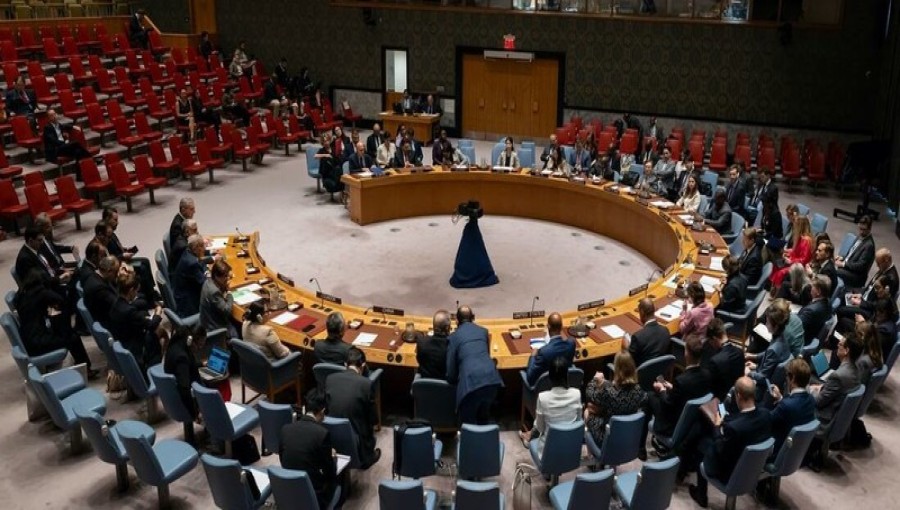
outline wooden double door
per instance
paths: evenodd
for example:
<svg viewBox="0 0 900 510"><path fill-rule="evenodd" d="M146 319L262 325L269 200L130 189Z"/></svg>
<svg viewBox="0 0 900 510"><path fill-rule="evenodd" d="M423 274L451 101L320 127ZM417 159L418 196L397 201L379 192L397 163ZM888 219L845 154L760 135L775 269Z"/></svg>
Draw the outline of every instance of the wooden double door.
<svg viewBox="0 0 900 510"><path fill-rule="evenodd" d="M467 137L491 139L504 135L547 138L556 128L558 116L559 60L538 58L530 62L499 59L487 59L481 54L464 54L463 58L462 81L462 134Z"/></svg>

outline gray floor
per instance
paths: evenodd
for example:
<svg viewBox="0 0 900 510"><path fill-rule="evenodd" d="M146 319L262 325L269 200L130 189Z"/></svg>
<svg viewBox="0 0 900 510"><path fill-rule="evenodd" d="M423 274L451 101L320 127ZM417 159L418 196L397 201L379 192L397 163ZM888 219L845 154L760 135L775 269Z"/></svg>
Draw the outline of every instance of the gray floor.
<svg viewBox="0 0 900 510"><path fill-rule="evenodd" d="M485 237L502 283L493 289L468 293L453 291L446 283L460 229L451 225L448 218L418 218L362 228L350 222L342 206L328 203L326 195L315 195L315 182L307 176L303 154L287 157L273 151L252 173L242 173L238 164L217 173L217 183L192 192L186 182L157 192L158 206L150 206L146 198L136 200L136 213L121 213L121 236L125 244L137 244L145 256L151 257L177 208L179 197L194 196L202 233L262 231L262 251L268 263L305 285L310 277L318 277L324 289L355 303L378 302L425 314L438 307L452 307L456 299L473 303L483 316L501 315L530 306L530 297L538 293L545 308L571 308L575 303L618 293L647 277L651 264L632 251L590 234L566 227L509 218L490 218L484 224ZM0 423L0 494L4 494L3 508L155 508L156 491L133 480L132 489L124 494L116 494L114 468L99 461L91 452L71 457L64 445L64 436L48 422L27 422L20 378L3 341L0 356L0 401L7 402ZM895 508L892 485L900 465L900 434L895 430L897 377L890 377L865 423L875 439L870 450L834 454L826 470L818 475L805 469L783 482L780 506L787 508L831 507L852 502L872 507ZM199 467L171 486L173 508L209 508L213 506L203 470ZM368 472L356 472L352 494L346 508L377 508L377 482L390 477L390 459L388 454ZM515 434L515 423L503 423L506 452L503 473L498 481L511 509L511 488L515 463L530 460ZM851 207L856 203L829 195L789 194L782 185L781 204L799 201L828 216L834 206ZM58 226L58 241L84 247L91 235L88 231L76 232L70 219ZM887 219L874 224L876 243L897 252L900 245ZM107 417L119 420L138 417L137 405L109 401ZM439 491L442 501L449 501L453 483L451 475L426 478L425 485ZM12 265L22 240L15 237L0 244L0 260ZM551 242L523 247L511 239L524 228ZM167 420L155 425L158 438L181 438L181 426ZM546 245L563 254L559 264L532 275L531 267L552 256ZM685 486L679 486L672 499L672 508L694 508ZM831 218L828 230L837 242L854 225ZM535 507L549 507L542 480L534 489ZM386 428L378 436L379 447L390 454L391 436ZM14 286L7 271L0 272L0 287L4 292ZM763 505L748 496L740 499L739 508L759 508ZM102 364L102 357L90 339L85 343L92 358ZM725 499L712 489L711 508L723 508ZM82 218L88 230L100 216L94 211ZM452 460L452 440L445 445L445 459ZM478 154L489 152L491 144L477 143ZM277 463L277 457L266 457L259 464ZM616 261L614 272L603 261ZM233 381L236 396L240 393L239 381ZM637 462L619 469L637 469ZM102 382L91 384L102 391ZM632 266L618 265L622 259Z"/></svg>

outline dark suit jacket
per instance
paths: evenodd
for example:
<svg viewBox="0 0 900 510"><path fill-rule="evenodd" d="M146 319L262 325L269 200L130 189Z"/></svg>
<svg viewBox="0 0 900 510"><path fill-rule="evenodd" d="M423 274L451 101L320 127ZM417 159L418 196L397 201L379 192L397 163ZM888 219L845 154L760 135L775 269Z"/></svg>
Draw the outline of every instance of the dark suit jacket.
<svg viewBox="0 0 900 510"><path fill-rule="evenodd" d="M748 283L746 277L739 272L733 276L729 277L721 292L721 299L719 304L715 309L730 312L737 312L743 310L745 306L745 296Z"/></svg>
<svg viewBox="0 0 900 510"><path fill-rule="evenodd" d="M793 427L811 422L816 416L816 405L815 398L808 391L786 394L772 411L772 436L775 440L773 455L776 456L788 434Z"/></svg>
<svg viewBox="0 0 900 510"><path fill-rule="evenodd" d="M126 301L123 297L119 296L109 312L109 322L108 329L113 339L117 340L130 352L141 367L145 368L159 361L160 347L154 336L151 340L152 333L159 325L162 316L155 316L151 319L146 311Z"/></svg>
<svg viewBox="0 0 900 510"><path fill-rule="evenodd" d="M849 360L840 365L826 380L818 393L816 397L816 403L818 418L823 425L829 424L848 393L857 388L860 383L860 375L856 364Z"/></svg>
<svg viewBox="0 0 900 510"><path fill-rule="evenodd" d="M382 132L377 139L374 134L367 137L366 144L366 152L370 157L375 158L376 156L378 147L382 144L385 137Z"/></svg>
<svg viewBox="0 0 900 510"><path fill-rule="evenodd" d="M654 320L646 324L646 325L632 336L628 349L634 360L635 365L638 367L645 362L654 358L671 353L671 341L669 331L663 326Z"/></svg>
<svg viewBox="0 0 900 510"><path fill-rule="evenodd" d="M395 168L403 168L407 162L407 159L401 150L397 150L393 161L391 166ZM414 166L417 166L421 165L422 161L421 157L411 150L409 158L409 162Z"/></svg>
<svg viewBox="0 0 900 510"><path fill-rule="evenodd" d="M205 269L199 259L189 250L185 250L176 267L176 271L172 278L173 291L177 306L177 312L180 317L187 317L199 313L200 301L202 287L206 279Z"/></svg>
<svg viewBox="0 0 900 510"><path fill-rule="evenodd" d="M179 212L174 217L170 225L169 232L170 247L172 247L172 253L166 253L170 258L170 264L172 264L171 259L174 252L174 247L177 240L184 237L183 226L185 219ZM174 265L171 265L169 270L174 269ZM177 259L174 263L177 264Z"/></svg>
<svg viewBox="0 0 900 510"><path fill-rule="evenodd" d="M87 281L96 271L97 267L95 266L86 259L83 259L81 264L77 268L75 274L77 281L81 283L83 289Z"/></svg>
<svg viewBox="0 0 900 510"><path fill-rule="evenodd" d="M108 329L110 324L109 317L111 309L118 299L118 293L116 288L111 284L94 272L92 276L88 277L83 285L83 297L85 305L94 321L98 322L103 326Z"/></svg>
<svg viewBox="0 0 900 510"><path fill-rule="evenodd" d="M337 150L338 146L337 139L332 140L332 152L336 157L340 158L341 162L347 160L347 157L351 155L355 152L355 147L354 147L350 138L344 135L341 139L341 144L340 151Z"/></svg>
<svg viewBox="0 0 900 510"><path fill-rule="evenodd" d="M24 97L13 88L6 92L5 99L6 109L8 113L12 113L16 115L29 115L33 114L36 107L36 101L34 95L26 91L24 93Z"/></svg>
<svg viewBox="0 0 900 510"><path fill-rule="evenodd" d="M317 363L330 363L342 365L346 363L350 345L345 343L339 338L328 337L324 340L316 342L314 349L314 358Z"/></svg>
<svg viewBox="0 0 900 510"><path fill-rule="evenodd" d="M674 380L672 388L659 394L661 414L655 418L660 422L655 426L656 430L666 435L672 434L687 401L703 396L710 392L710 373L700 365L688 368Z"/></svg>
<svg viewBox="0 0 900 510"><path fill-rule="evenodd" d="M44 354L65 346L66 342L48 325L48 307L61 308L63 304L63 296L45 287L38 285L28 292L17 292L15 301L18 316L19 328L26 353L31 356L36 356Z"/></svg>
<svg viewBox="0 0 900 510"><path fill-rule="evenodd" d="M43 130L43 139L47 161L56 162L57 158L57 151L62 147L66 145L66 140L61 138L57 135L56 131L52 125L48 123ZM63 130L62 125L60 127L61 133Z"/></svg>
<svg viewBox="0 0 900 510"><path fill-rule="evenodd" d="M417 344L416 349L416 358L418 365L418 372L422 377L427 378L446 380L447 356L447 352L449 340L446 336L435 336L421 338Z"/></svg>
<svg viewBox="0 0 900 510"><path fill-rule="evenodd" d="M442 112L438 102L436 100L432 105L428 105L427 102L422 102L418 110L420 113L433 114L441 114Z"/></svg>
<svg viewBox="0 0 900 510"><path fill-rule="evenodd" d="M65 253L73 253L73 247L58 244L46 238L45 239L38 252L42 254L54 270L58 270L63 266L65 262L61 255Z"/></svg>
<svg viewBox="0 0 900 510"><path fill-rule="evenodd" d="M165 373L173 375L175 379L178 392L183 405L190 412L192 417L196 418L197 414L196 404L192 395L191 388L192 383L201 381L199 373L199 366L191 349L187 346L185 342L174 342L169 344L165 354L164 365L164 369Z"/></svg>
<svg viewBox="0 0 900 510"><path fill-rule="evenodd" d="M823 325L827 322L831 315L831 308L828 297L825 297L811 302L799 310L797 314L803 323L804 333L804 343L809 344L813 338L817 336Z"/></svg>
<svg viewBox="0 0 900 510"><path fill-rule="evenodd" d="M856 288L864 286L870 269L874 262L876 249L873 237L870 235L861 241L861 243L853 252L849 258L845 259L843 268L839 269L837 273L839 277L843 279L847 288Z"/></svg>
<svg viewBox="0 0 900 510"><path fill-rule="evenodd" d="M755 243L750 249L743 252L739 260L740 273L744 275L748 284L756 284L762 273L762 265L761 247Z"/></svg>
<svg viewBox="0 0 900 510"><path fill-rule="evenodd" d="M349 164L350 173L355 173L364 171L369 169L374 163L373 158L367 154L365 154L361 157L355 153L348 158Z"/></svg>
<svg viewBox="0 0 900 510"><path fill-rule="evenodd" d="M758 357L756 372L771 381L777 366L789 358L791 354L790 347L787 342L781 334L774 337L766 350Z"/></svg>
<svg viewBox="0 0 900 510"><path fill-rule="evenodd" d="M450 336L447 358L447 381L457 385L457 394L456 403L458 408L461 401L470 393L481 388L492 385L501 386L502 381L495 365L490 356L487 330L471 322L462 323Z"/></svg>
<svg viewBox="0 0 900 510"><path fill-rule="evenodd" d="M755 192L751 198L751 205L755 206L759 203L763 203L769 200L773 200L777 205L778 199L778 189L774 182L770 181L764 186L758 186Z"/></svg>
<svg viewBox="0 0 900 510"><path fill-rule="evenodd" d="M771 437L772 418L768 410L755 408L747 412L731 413L726 415L721 426L716 428L714 435L714 448L704 457L704 464L707 469L707 474L725 483L730 477L740 457L747 446L762 442Z"/></svg>
<svg viewBox="0 0 900 510"><path fill-rule="evenodd" d="M722 401L733 386L736 380L744 374L745 361L743 351L732 343L727 343L718 351L714 351L707 343L704 344L702 366L708 370L711 381L711 393Z"/></svg>
<svg viewBox="0 0 900 510"><path fill-rule="evenodd" d="M815 273L816 275L820 275L827 276L830 281L830 292L833 293L836 287L837 283L837 271L833 260L829 259L823 263Z"/></svg>
<svg viewBox="0 0 900 510"><path fill-rule="evenodd" d="M561 356L565 358L567 362L567 366L571 366L574 360L575 350L575 340L570 338L564 339L558 335L551 338L547 344L536 352L529 360L528 366L526 372L526 379L530 385L536 384L539 378L543 373L548 372L554 359Z"/></svg>
<svg viewBox="0 0 900 510"><path fill-rule="evenodd" d="M726 198L727 202L733 211L742 211L744 208L744 202L746 195L746 191L744 187L745 182L738 178L737 181L729 183L726 189Z"/></svg>
<svg viewBox="0 0 900 510"><path fill-rule="evenodd" d="M374 427L377 417L369 379L351 370L331 374L327 379L326 388L327 412L329 416L349 419L359 439L359 457L363 466L368 466L373 462L376 441L374 435Z"/></svg>
<svg viewBox="0 0 900 510"><path fill-rule="evenodd" d="M279 453L281 466L287 469L301 470L306 472L315 491L320 508L326 508L334 492L337 482L335 460L332 456L332 446L328 429L306 414L296 422L284 426L281 431L280 443L281 449Z"/></svg>
<svg viewBox="0 0 900 510"><path fill-rule="evenodd" d="M785 235L782 220L782 216L781 212L777 210L773 210L768 216L764 216L761 220L760 223L761 228L765 231L766 239L783 239Z"/></svg>
<svg viewBox="0 0 900 510"><path fill-rule="evenodd" d="M709 208L704 215L706 224L714 228L719 234L727 234L732 233L731 223L732 221L732 211L726 201L719 210L715 206L715 204L711 204Z"/></svg>
<svg viewBox="0 0 900 510"><path fill-rule="evenodd" d="M42 277L46 285L58 285L59 281L50 261L46 261L52 266L49 270L40 259L37 253L31 250L27 245L23 245L20 250L16 258L15 269L19 279L23 282L32 270L38 270Z"/></svg>

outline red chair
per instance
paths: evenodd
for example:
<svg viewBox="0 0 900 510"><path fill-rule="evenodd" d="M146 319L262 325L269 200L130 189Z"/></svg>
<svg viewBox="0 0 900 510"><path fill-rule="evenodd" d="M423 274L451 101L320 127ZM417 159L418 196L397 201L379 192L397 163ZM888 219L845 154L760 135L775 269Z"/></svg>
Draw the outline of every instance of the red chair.
<svg viewBox="0 0 900 510"><path fill-rule="evenodd" d="M763 168L774 169L775 167L775 151L774 146L764 146L759 149L757 160L757 169Z"/></svg>
<svg viewBox="0 0 900 510"><path fill-rule="evenodd" d="M147 102L147 111L148 115L156 119L160 126L163 121L167 119L174 119L174 112L171 110L161 106L158 96L155 94L147 94L145 98Z"/></svg>
<svg viewBox="0 0 900 510"><path fill-rule="evenodd" d="M254 150L258 157L255 163L261 163L263 157L271 148L271 144L260 140L260 134L258 128L252 124L247 129L247 140L250 147Z"/></svg>
<svg viewBox="0 0 900 510"><path fill-rule="evenodd" d="M225 166L225 160L222 158L215 158L212 154L209 144L204 138L196 142L197 159L211 169L217 168L221 168Z"/></svg>
<svg viewBox="0 0 900 510"><path fill-rule="evenodd" d="M198 90L203 106L210 108L219 108L221 105L221 96L210 95L210 92L208 87L204 85L200 85L197 90Z"/></svg>
<svg viewBox="0 0 900 510"><path fill-rule="evenodd" d="M122 110L121 106L116 99L108 99L105 104L106 108L106 112L110 120L114 122L114 119L120 117L125 117L124 113ZM131 126L131 122L129 120L127 125Z"/></svg>
<svg viewBox="0 0 900 510"><path fill-rule="evenodd" d="M93 209L94 205L92 200L82 198L78 191L74 178L70 175L65 175L55 179L55 183L60 202L61 207L75 216L76 230L81 230L81 214L87 213Z"/></svg>
<svg viewBox="0 0 900 510"><path fill-rule="evenodd" d="M247 159L251 159L255 157L256 151L246 143L240 131L235 130L231 132L231 137L233 148L233 159L240 159L242 163L243 171L248 171L247 163Z"/></svg>
<svg viewBox="0 0 900 510"><path fill-rule="evenodd" d="M116 83L121 87L121 82L131 81L131 77L128 72L126 68L121 66L117 66L113 68L113 73L116 79Z"/></svg>
<svg viewBox="0 0 900 510"><path fill-rule="evenodd" d="M136 112L133 117L134 123L136 128L137 134L141 136L146 141L159 140L163 137L163 132L152 130L150 126L145 113L141 112Z"/></svg>
<svg viewBox="0 0 900 510"><path fill-rule="evenodd" d="M164 46L163 42L159 33L152 29L149 33L149 43L151 50L154 54L163 54L167 53L172 49L168 46Z"/></svg>
<svg viewBox="0 0 900 510"><path fill-rule="evenodd" d="M142 136L133 134L127 120L124 116L123 116L113 118L113 122L115 129L117 142L127 148L127 156L130 160L132 156L132 148L144 142Z"/></svg>
<svg viewBox="0 0 900 510"><path fill-rule="evenodd" d="M727 167L726 160L726 141L720 139L720 141L714 141L712 148L709 165L709 169L713 171L720 172L724 171Z"/></svg>
<svg viewBox="0 0 900 510"><path fill-rule="evenodd" d="M25 187L34 185L38 185L43 186L46 188L46 184L44 178L43 173L38 171L30 172L23 175L23 183ZM50 194L48 190L48 196L51 204L56 205L59 203L58 194Z"/></svg>
<svg viewBox="0 0 900 510"><path fill-rule="evenodd" d="M11 180L0 180L0 215L3 219L12 221L15 233L20 235L19 217L28 214L28 205L20 204L19 197Z"/></svg>
<svg viewBox="0 0 900 510"><path fill-rule="evenodd" d="M21 166L10 166L8 159L1 145L0 148L0 179L7 180L11 180L16 177L22 175L23 169Z"/></svg>
<svg viewBox="0 0 900 510"><path fill-rule="evenodd" d="M153 141L148 144L148 150L152 161L153 169L168 176L170 171L179 172L179 163L175 158L174 152L171 160L167 159L162 143L159 141Z"/></svg>
<svg viewBox="0 0 900 510"><path fill-rule="evenodd" d="M45 76L33 76L31 82L33 87L37 102L48 106L58 102L58 95L53 94L49 84Z"/></svg>
<svg viewBox="0 0 900 510"><path fill-rule="evenodd" d="M201 174L207 171L207 167L204 163L195 161L189 145L181 145L178 150L178 157L181 169L184 174L189 176L191 181L191 188L196 190L196 176ZM209 167L209 182L213 184L213 168Z"/></svg>
<svg viewBox="0 0 900 510"><path fill-rule="evenodd" d="M132 183L132 182L123 162L118 162L107 166L107 171L113 181L116 194L120 197L125 199L127 211L133 212L132 201L132 197L139 195L145 191L145 187L139 183Z"/></svg>
<svg viewBox="0 0 900 510"><path fill-rule="evenodd" d="M743 162L745 168L749 170L751 163L751 150L748 141L746 145L738 145L735 150L734 159L735 163L739 162Z"/></svg>
<svg viewBox="0 0 900 510"><path fill-rule="evenodd" d="M817 148L811 151L809 159L809 165L807 169L807 178L810 184L813 188L813 193L818 189L818 184L827 180L825 160L825 155L821 149Z"/></svg>
<svg viewBox="0 0 900 510"><path fill-rule="evenodd" d="M29 60L26 64L28 76L31 77L40 75L42 76L46 74L40 62L35 60ZM14 78L19 76L18 67L13 65L13 69L15 70L15 74ZM4 65L4 71L6 68Z"/></svg>
<svg viewBox="0 0 900 510"><path fill-rule="evenodd" d="M335 126L343 126L343 121L336 119L331 106L330 102L326 101L323 108L325 121ZM572 134L569 138L570 142L575 137ZM430 133L423 135L427 138L430 138Z"/></svg>
<svg viewBox="0 0 900 510"><path fill-rule="evenodd" d="M109 71L104 68L102 69L98 69L95 75L98 87L100 92L111 96L121 94L121 87L116 83L114 83Z"/></svg>
<svg viewBox="0 0 900 510"><path fill-rule="evenodd" d="M76 92L69 78L67 73L58 72L54 74L55 86L58 93L64 90L68 90L72 91L76 98L80 96L80 94Z"/></svg>
<svg viewBox="0 0 900 510"><path fill-rule="evenodd" d="M296 150L301 151L302 137L301 133L293 132L289 133L287 128L282 121L276 121L275 126L276 138L278 143L284 146L286 156L290 156L289 149L290 143L297 143L298 149Z"/></svg>
<svg viewBox="0 0 900 510"><path fill-rule="evenodd" d="M634 154L638 148L638 144L637 135L629 133L624 135L623 135L620 141L620 154Z"/></svg>
<svg viewBox="0 0 900 510"><path fill-rule="evenodd" d="M57 41L57 37L53 27L49 25L42 25L38 27L38 37L42 40L48 38L52 40Z"/></svg>
<svg viewBox="0 0 900 510"><path fill-rule="evenodd" d="M86 103L87 114L91 130L98 132L100 135L100 144L102 148L104 145L104 135L115 130L114 125L110 122L107 121L99 104L95 103Z"/></svg>
<svg viewBox="0 0 900 510"><path fill-rule="evenodd" d="M74 142L81 144L84 149L88 152L91 157L97 156L100 151L100 147L91 146L87 142L86 138L82 129L76 126L71 129L69 133L69 139Z"/></svg>
<svg viewBox="0 0 900 510"><path fill-rule="evenodd" d="M43 48L42 44L38 44L33 29L29 26L21 26L18 28L20 44L17 50L24 55L27 55L39 53Z"/></svg>
<svg viewBox="0 0 900 510"><path fill-rule="evenodd" d="M98 206L102 208L101 193L114 190L114 185L112 181L108 179L102 179L99 172L96 162L92 159L83 159L79 161L79 167L84 185L83 186L86 193L93 193Z"/></svg>
<svg viewBox="0 0 900 510"><path fill-rule="evenodd" d="M241 76L239 80L239 87L240 91L244 98L250 101L259 100L262 98L262 90L255 91L251 88L250 83L246 76Z"/></svg>
<svg viewBox="0 0 900 510"><path fill-rule="evenodd" d="M58 25L57 29L59 40L65 39L63 38L67 37L72 37L72 32L70 27L66 25Z"/></svg>
<svg viewBox="0 0 900 510"><path fill-rule="evenodd" d="M96 38L91 27L85 24L78 24L76 27L76 41L79 48L82 52L87 52L93 50L98 50L100 46L99 42Z"/></svg>
<svg viewBox="0 0 900 510"><path fill-rule="evenodd" d="M149 67L150 71L150 76L156 86L162 87L166 87L174 85L174 81L173 77L169 76L165 76L164 72L164 67L159 65L153 65Z"/></svg>
<svg viewBox="0 0 900 510"><path fill-rule="evenodd" d="M124 50L117 48L112 38L104 34L98 34L97 37L101 47L102 54L111 59L115 59L124 55Z"/></svg>
<svg viewBox="0 0 900 510"><path fill-rule="evenodd" d="M132 49L130 45L130 42L126 33L122 32L123 33L118 33L114 35L115 40L118 47L125 52Z"/></svg>
<svg viewBox="0 0 900 510"><path fill-rule="evenodd" d="M20 58L14 43L10 41L2 41L0 44L0 62L5 62L14 63L18 66L24 65L26 61Z"/></svg>
<svg viewBox="0 0 900 510"><path fill-rule="evenodd" d="M694 164L697 169L702 168L703 163L704 151L704 145L702 140L698 139L693 139L688 142L688 148L690 153L690 157Z"/></svg>
<svg viewBox="0 0 900 510"><path fill-rule="evenodd" d="M669 148L672 155L675 160L682 154L683 146L683 141L675 137L671 137L666 140L665 146Z"/></svg>
<svg viewBox="0 0 900 510"><path fill-rule="evenodd" d="M118 152L107 152L103 157L104 165L108 167L110 164L116 163L123 162Z"/></svg>
<svg viewBox="0 0 900 510"><path fill-rule="evenodd" d="M28 205L29 211L33 219L42 213L46 213L53 222L61 220L67 217L68 211L60 207L54 207L51 203L48 193L45 186L43 184L39 185L25 186L25 194Z"/></svg>
<svg viewBox="0 0 900 510"><path fill-rule="evenodd" d="M171 51L171 56L174 63L178 70L183 71L189 71L197 66L192 63L187 61L181 48L174 47Z"/></svg>
<svg viewBox="0 0 900 510"><path fill-rule="evenodd" d="M59 98L62 109L64 115L77 123L79 120L87 118L87 112L86 108L79 107L76 102L74 94L71 90L61 90L59 94Z"/></svg>
<svg viewBox="0 0 900 510"><path fill-rule="evenodd" d="M231 151L233 146L231 142L219 142L219 137L213 126L207 126L204 131L204 137L211 154L224 160L229 159L228 156ZM227 139L225 135L223 133L223 139Z"/></svg>
<svg viewBox="0 0 900 510"><path fill-rule="evenodd" d="M334 125L333 123L326 122L322 119L321 115L317 109L312 108L308 110L311 117L313 121L315 131L318 133L322 133L333 129ZM557 137L559 137L559 128L557 131Z"/></svg>
<svg viewBox="0 0 900 510"><path fill-rule="evenodd" d="M146 104L146 99L137 96L134 86L130 81L119 82L122 92L124 103L128 106L136 109L144 107Z"/></svg>
<svg viewBox="0 0 900 510"><path fill-rule="evenodd" d="M139 77L149 74L149 69L141 65L138 60L136 50L125 50L126 63L128 72L132 77Z"/></svg>
<svg viewBox="0 0 900 510"><path fill-rule="evenodd" d="M13 134L17 145L28 149L28 158L30 163L34 164L34 151L41 151L43 144L41 137L36 135L32 130L27 118L23 116L16 116L11 118L11 123L13 130Z"/></svg>
<svg viewBox="0 0 900 510"><path fill-rule="evenodd" d="M76 43L74 38L70 36L62 38L63 51L63 55L67 57L76 56L80 56L79 51Z"/></svg>
<svg viewBox="0 0 900 510"><path fill-rule="evenodd" d="M267 124L265 128L263 127L262 120L258 115L251 116L251 126L255 128L258 138L262 141L270 145L274 143L276 135L275 130Z"/></svg>
<svg viewBox="0 0 900 510"><path fill-rule="evenodd" d="M146 95L151 94L155 94L156 92L149 78L143 77L138 80L138 89L142 97L146 98Z"/></svg>
<svg viewBox="0 0 900 510"><path fill-rule="evenodd" d="M194 66L199 74L199 76L205 80L210 80L216 77L216 72L210 69L208 63L205 59L201 57L197 57L194 61Z"/></svg>
<svg viewBox="0 0 900 510"><path fill-rule="evenodd" d="M787 181L788 189L791 189L792 182L801 178L802 176L802 171L800 163L800 150L796 147L787 147L787 153L782 160L782 177Z"/></svg>
<svg viewBox="0 0 900 510"><path fill-rule="evenodd" d="M148 190L150 198L150 203L156 205L155 201L154 190L164 186L169 183L165 177L158 177L154 175L151 162L147 155L139 155L134 158L135 173L138 182Z"/></svg>
<svg viewBox="0 0 900 510"><path fill-rule="evenodd" d="M87 72L84 66L80 56L71 56L69 59L70 71L72 74L75 82L79 85L83 85L92 83L96 81L93 75ZM59 85L57 82L57 90L61 90Z"/></svg>
<svg viewBox="0 0 900 510"><path fill-rule="evenodd" d="M63 56L60 52L59 47L54 39L48 38L43 38L43 48L46 60L48 60L58 66L67 60L68 56Z"/></svg>

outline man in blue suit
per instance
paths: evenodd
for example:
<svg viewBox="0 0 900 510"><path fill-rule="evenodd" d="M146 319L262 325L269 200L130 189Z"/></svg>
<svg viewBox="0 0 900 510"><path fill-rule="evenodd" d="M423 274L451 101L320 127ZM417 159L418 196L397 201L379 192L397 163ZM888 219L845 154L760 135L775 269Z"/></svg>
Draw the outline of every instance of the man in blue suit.
<svg viewBox="0 0 900 510"><path fill-rule="evenodd" d="M811 422L816 418L816 400L807 390L811 374L809 364L801 358L795 358L788 363L786 371L786 379L789 393L783 397L777 385L772 385L772 396L776 404L771 414L772 418L772 436L775 440L773 456L777 455L788 434L793 427Z"/></svg>
<svg viewBox="0 0 900 510"><path fill-rule="evenodd" d="M526 373L526 378L529 385L534 386L542 374L548 372L554 359L561 356L566 360L568 368L572 365L575 354L575 343L573 339L562 337L563 322L560 314L554 312L548 318L547 326L549 337L547 344L530 357Z"/></svg>
<svg viewBox="0 0 900 510"><path fill-rule="evenodd" d="M199 313L201 292L206 279L204 265L199 261L204 253L204 240L198 233L188 237L187 248L177 264L173 280L173 288L177 311L179 317L187 317Z"/></svg>
<svg viewBox="0 0 900 510"><path fill-rule="evenodd" d="M447 357L447 381L457 385L457 412L461 423L486 424L489 419L491 406L502 383L498 370L490 356L488 330L473 323L475 315L469 306L461 306L457 312L458 327L456 331L450 335Z"/></svg>

